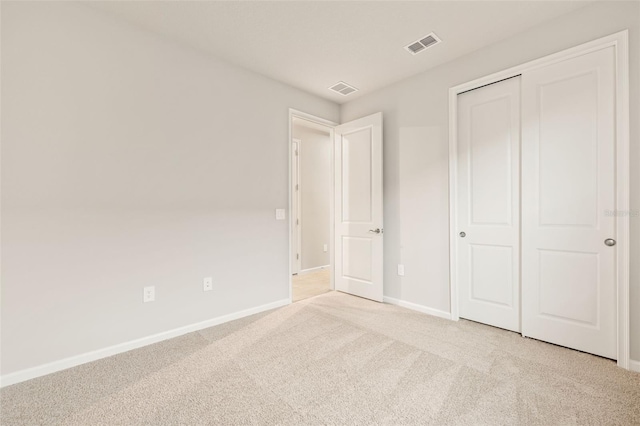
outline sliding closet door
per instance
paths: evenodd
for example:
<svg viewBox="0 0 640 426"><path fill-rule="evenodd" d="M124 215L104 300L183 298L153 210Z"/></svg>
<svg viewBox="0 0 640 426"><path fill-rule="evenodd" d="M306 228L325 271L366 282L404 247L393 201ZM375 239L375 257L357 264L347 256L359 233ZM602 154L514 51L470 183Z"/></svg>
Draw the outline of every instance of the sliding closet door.
<svg viewBox="0 0 640 426"><path fill-rule="evenodd" d="M616 343L615 218L605 212L615 210L615 94L614 51L611 47L525 73L522 77L522 284L523 335L610 358L616 358Z"/></svg>
<svg viewBox="0 0 640 426"><path fill-rule="evenodd" d="M519 244L519 184L520 108L520 76L458 95L457 198L457 274L459 286L458 301L460 317L515 331L520 331Z"/></svg>

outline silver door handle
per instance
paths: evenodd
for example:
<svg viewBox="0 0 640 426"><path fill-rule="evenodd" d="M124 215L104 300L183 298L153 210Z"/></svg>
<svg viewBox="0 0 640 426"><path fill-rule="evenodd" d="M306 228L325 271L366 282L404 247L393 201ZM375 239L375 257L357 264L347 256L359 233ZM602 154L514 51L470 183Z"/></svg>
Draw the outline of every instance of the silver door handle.
<svg viewBox="0 0 640 426"><path fill-rule="evenodd" d="M466 237L466 233L465 232L461 232L460 231L459 236L462 238Z"/></svg>
<svg viewBox="0 0 640 426"><path fill-rule="evenodd" d="M383 232L380 228L375 228L377 229L371 229L367 232L378 234L379 234Z"/></svg>
<svg viewBox="0 0 640 426"><path fill-rule="evenodd" d="M604 241L604 244L608 246L612 246L616 245L616 240L609 238Z"/></svg>

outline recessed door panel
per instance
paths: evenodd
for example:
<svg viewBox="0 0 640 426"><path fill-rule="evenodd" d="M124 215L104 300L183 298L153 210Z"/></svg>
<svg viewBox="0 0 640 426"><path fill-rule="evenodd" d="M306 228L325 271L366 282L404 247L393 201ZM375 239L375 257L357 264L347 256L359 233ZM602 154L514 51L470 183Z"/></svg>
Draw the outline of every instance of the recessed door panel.
<svg viewBox="0 0 640 426"><path fill-rule="evenodd" d="M372 214L372 198L371 165L372 149L371 128L364 128L342 135L342 220L346 222L371 222Z"/></svg>
<svg viewBox="0 0 640 426"><path fill-rule="evenodd" d="M540 225L561 226L578 226L595 227L597 219L597 195L598 140L597 136L598 94L598 77L597 70L561 77L540 83L537 88L539 111L539 163L545 165L539 169L540 213Z"/></svg>
<svg viewBox="0 0 640 426"><path fill-rule="evenodd" d="M520 77L510 79L464 93L458 96L457 220L458 236L456 246L456 264L459 287L458 304L460 317L515 331L520 331L519 268L519 207Z"/></svg>
<svg viewBox="0 0 640 426"><path fill-rule="evenodd" d="M343 264L342 271L342 277L346 279L355 279L370 284L372 279L373 243L372 238L352 237L344 236L342 240L342 260Z"/></svg>
<svg viewBox="0 0 640 426"><path fill-rule="evenodd" d="M539 315L576 323L580 325L586 325L597 326L599 303L599 276L598 271L599 261L597 253L591 253L549 250L539 250L540 281L539 306Z"/></svg>
<svg viewBox="0 0 640 426"><path fill-rule="evenodd" d="M471 288L470 293L470 297L471 301L487 303L497 305L503 307L512 308L514 304L514 290L519 283L514 282L513 265L514 263L512 247L473 244L469 246L470 251L471 267L469 279Z"/></svg>
<svg viewBox="0 0 640 426"><path fill-rule="evenodd" d="M469 150L468 154L470 174L469 179L470 190L469 197L471 218L470 223L476 225L509 225L512 219L511 180L512 169L511 158L511 147L512 141L510 129L510 96L507 94L501 97L473 105L470 110L469 137Z"/></svg>
<svg viewBox="0 0 640 426"><path fill-rule="evenodd" d="M604 245L606 239L615 237L615 217L606 215L606 211L615 210L615 89L614 49L610 47L528 72L522 75L523 138L522 143L522 287L523 335L611 358L617 358L616 323L615 246Z"/></svg>

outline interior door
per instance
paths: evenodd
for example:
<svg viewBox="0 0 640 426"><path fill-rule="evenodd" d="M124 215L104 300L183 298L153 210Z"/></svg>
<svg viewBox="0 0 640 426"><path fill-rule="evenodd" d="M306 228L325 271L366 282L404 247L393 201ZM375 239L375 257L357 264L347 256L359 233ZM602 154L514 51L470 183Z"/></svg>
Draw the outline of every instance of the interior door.
<svg viewBox="0 0 640 426"><path fill-rule="evenodd" d="M610 47L522 74L523 139L522 144L522 258L523 335L610 358L616 358L616 329L615 240L615 217L606 213L615 209L615 89L614 50Z"/></svg>
<svg viewBox="0 0 640 426"><path fill-rule="evenodd" d="M458 235L456 251L457 255L456 263L459 288L458 295L459 317L515 331L520 331L519 227L520 97L520 76L463 93L458 96L457 197L457 225Z"/></svg>
<svg viewBox="0 0 640 426"><path fill-rule="evenodd" d="M338 126L335 130L335 285L336 290L381 302L383 298L383 162L382 113L378 113Z"/></svg>

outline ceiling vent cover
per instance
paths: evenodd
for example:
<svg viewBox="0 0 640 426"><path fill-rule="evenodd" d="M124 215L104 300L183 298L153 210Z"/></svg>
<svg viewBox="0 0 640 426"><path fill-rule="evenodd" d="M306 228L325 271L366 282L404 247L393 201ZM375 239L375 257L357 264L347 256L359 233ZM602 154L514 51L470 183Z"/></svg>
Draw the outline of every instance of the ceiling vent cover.
<svg viewBox="0 0 640 426"><path fill-rule="evenodd" d="M432 46L441 42L440 38L434 33L431 33L411 43L404 48L414 55L423 51Z"/></svg>
<svg viewBox="0 0 640 426"><path fill-rule="evenodd" d="M346 96L357 91L358 89L342 81L341 81L329 88L329 89L344 96Z"/></svg>

